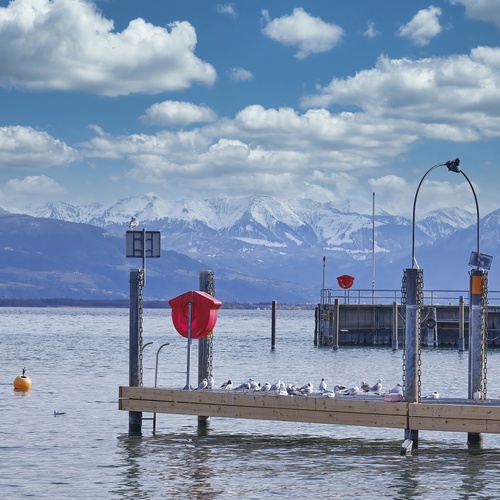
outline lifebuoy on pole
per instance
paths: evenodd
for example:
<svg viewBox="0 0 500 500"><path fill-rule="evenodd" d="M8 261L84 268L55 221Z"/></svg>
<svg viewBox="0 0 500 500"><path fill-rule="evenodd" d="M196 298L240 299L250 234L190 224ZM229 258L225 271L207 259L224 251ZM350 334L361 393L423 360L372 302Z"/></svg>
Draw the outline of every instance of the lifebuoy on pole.
<svg viewBox="0 0 500 500"><path fill-rule="evenodd" d="M199 339L205 337L212 331L217 321L218 311L222 303L211 295L200 291L189 291L169 301L172 311L172 321L175 328L179 334L187 338L189 327L189 304L191 304L191 339Z"/></svg>
<svg viewBox="0 0 500 500"><path fill-rule="evenodd" d="M338 283L341 288L346 289L350 288L353 285L354 281L354 277L353 277L349 275L344 275L337 277L337 279Z"/></svg>

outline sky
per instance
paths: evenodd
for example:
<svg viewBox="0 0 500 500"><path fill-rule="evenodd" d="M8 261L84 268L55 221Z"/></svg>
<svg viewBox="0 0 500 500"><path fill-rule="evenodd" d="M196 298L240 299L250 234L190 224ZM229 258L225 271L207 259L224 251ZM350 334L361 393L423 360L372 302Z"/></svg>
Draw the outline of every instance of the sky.
<svg viewBox="0 0 500 500"><path fill-rule="evenodd" d="M500 173L497 166L500 147L500 0L400 1L346 0L240 0L226 3L208 0L0 0L0 208L17 212L49 202L64 202L76 205L110 202L151 193L171 201L263 195L284 199L304 198L333 203L338 209L371 214L374 199L377 211L410 216L418 184L426 176L418 194L417 210L426 213L439 208L460 207L475 213L474 193L482 216L500 207ZM445 166L430 168L459 157L463 175L448 170Z"/></svg>

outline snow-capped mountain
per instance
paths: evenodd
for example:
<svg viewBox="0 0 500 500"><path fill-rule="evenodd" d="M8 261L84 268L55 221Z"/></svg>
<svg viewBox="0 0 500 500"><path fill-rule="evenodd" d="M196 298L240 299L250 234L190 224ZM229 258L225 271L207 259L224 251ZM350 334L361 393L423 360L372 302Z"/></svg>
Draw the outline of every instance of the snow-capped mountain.
<svg viewBox="0 0 500 500"><path fill-rule="evenodd" d="M399 289L401 283L402 269L411 266L412 220L399 216L385 213L365 214L341 211L332 204L300 199L283 200L262 196L234 199L189 200L180 202L168 201L151 194L110 203L76 206L60 203L51 203L33 210L31 216L90 224L123 236L133 215L139 220L139 229L160 230L162 234L162 248L183 254L208 266L229 279L233 276L253 276L257 281L262 279L304 286L304 301L314 301L319 294L322 256L328 261L327 286L336 287L335 277L342 274L351 274L356 278L355 287L371 288L375 265L377 269L377 289ZM418 261L429 277L428 281L434 288L449 289L466 289L467 285L452 268L445 276L437 269L446 269L449 261L445 251L434 251L447 245L445 240L456 237L462 241L451 249L457 257L457 265L468 261L470 251L475 248L476 215L456 208L419 215L416 221L415 243ZM498 248L498 237L492 239L490 229L487 244L480 250L491 254ZM491 220L498 224L498 217L491 215L483 221Z"/></svg>

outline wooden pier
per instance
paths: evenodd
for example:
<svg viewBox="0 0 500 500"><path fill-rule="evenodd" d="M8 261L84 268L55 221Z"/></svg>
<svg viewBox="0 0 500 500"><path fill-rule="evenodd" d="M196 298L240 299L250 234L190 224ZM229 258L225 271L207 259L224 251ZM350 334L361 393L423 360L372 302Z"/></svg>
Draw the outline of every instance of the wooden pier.
<svg viewBox="0 0 500 500"><path fill-rule="evenodd" d="M476 433L500 433L500 400L488 400L440 399L435 401L415 403L386 401L380 396L345 396L332 398L314 394L309 396L290 396L229 391L200 391L142 387L130 387L120 386L119 391L119 409L125 411L251 419L375 427L420 430Z"/></svg>

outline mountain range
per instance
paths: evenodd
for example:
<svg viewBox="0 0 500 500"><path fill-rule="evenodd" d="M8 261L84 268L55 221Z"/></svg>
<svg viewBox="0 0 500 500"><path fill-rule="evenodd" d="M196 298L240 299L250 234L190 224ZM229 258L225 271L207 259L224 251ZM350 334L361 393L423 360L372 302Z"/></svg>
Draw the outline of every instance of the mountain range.
<svg viewBox="0 0 500 500"><path fill-rule="evenodd" d="M173 202L152 194L120 200L106 204L74 205L58 202L32 208L23 214L0 213L0 249L3 255L0 264L0 298L128 298L128 274L131 267L140 267L142 260L125 258L125 235L132 215L139 221L138 229L161 232L161 258L147 259L145 297L151 299L169 299L188 290L198 288L198 272L209 268L215 272L217 298L224 302L261 302L314 303L319 301L323 278L327 288L338 288L337 277L346 274L353 276L355 289L400 290L403 270L411 266L412 240L418 264L424 271L424 286L428 289L468 290L469 253L477 248L477 215L458 208L448 209L418 215L413 241L411 219L386 213L364 214L340 210L332 204L303 199L285 200L261 196L233 199L225 198ZM495 256L499 245L500 209L480 218L480 252ZM494 264L488 278L490 289L499 289L500 281L495 277Z"/></svg>

